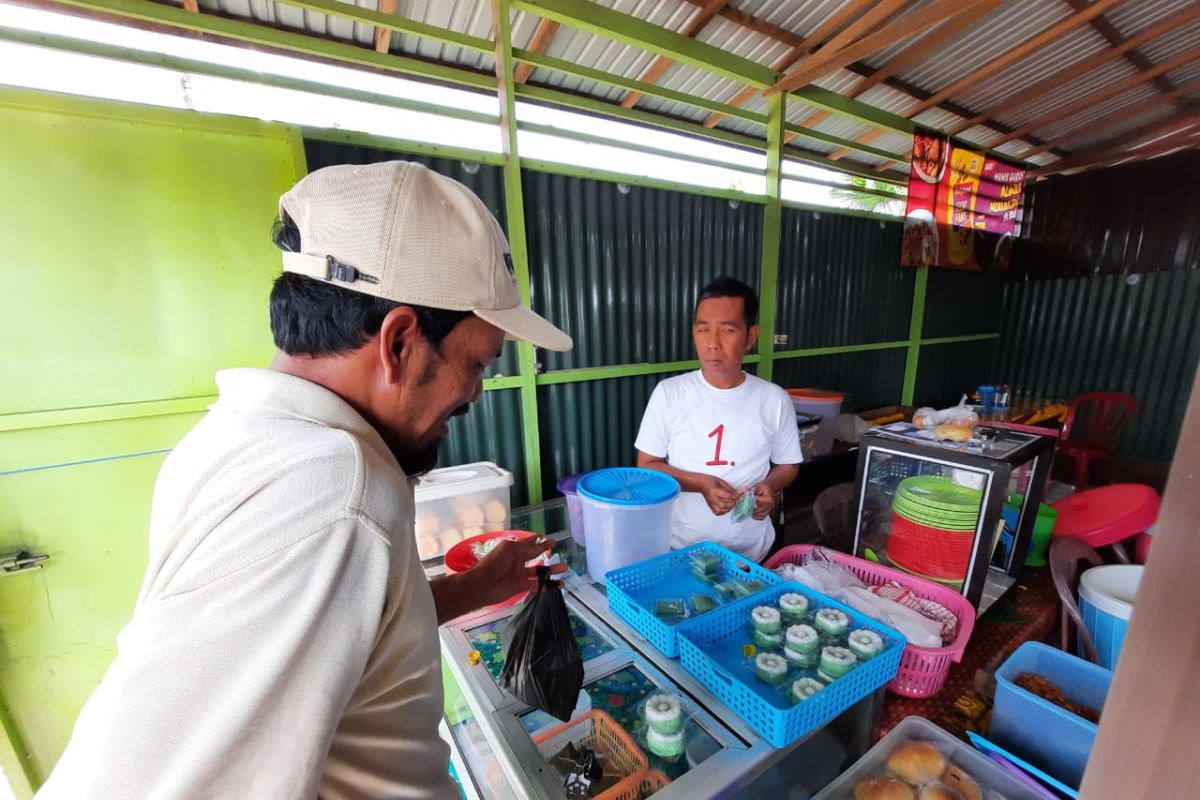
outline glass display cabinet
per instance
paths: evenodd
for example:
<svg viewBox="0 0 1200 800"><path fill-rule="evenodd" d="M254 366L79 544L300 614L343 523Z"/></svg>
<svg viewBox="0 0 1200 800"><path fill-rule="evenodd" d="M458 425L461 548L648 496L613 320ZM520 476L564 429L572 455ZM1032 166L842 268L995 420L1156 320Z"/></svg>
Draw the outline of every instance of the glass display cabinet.
<svg viewBox="0 0 1200 800"><path fill-rule="evenodd" d="M873 431L861 437L856 478L855 554L951 587L963 594L981 613L1012 586L1022 569L1053 457L1055 437L981 426L971 443L942 444L889 434L886 430Z"/></svg>

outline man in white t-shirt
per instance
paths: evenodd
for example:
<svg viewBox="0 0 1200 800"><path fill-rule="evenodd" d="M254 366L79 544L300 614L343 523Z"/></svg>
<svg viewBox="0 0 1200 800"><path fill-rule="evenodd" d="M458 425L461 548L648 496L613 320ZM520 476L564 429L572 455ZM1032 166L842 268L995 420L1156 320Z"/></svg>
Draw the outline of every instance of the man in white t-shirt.
<svg viewBox="0 0 1200 800"><path fill-rule="evenodd" d="M701 291L695 313L693 336L701 369L665 380L657 386L648 403L636 441L639 465L675 476L683 488L674 510L672 544L676 549L703 540L712 540L758 562L767 555L775 537L769 517L776 494L795 481L802 455L793 405L784 389L742 371L742 362L758 341L758 297L748 285L731 278L718 278ZM742 493L753 491L754 505L751 517L736 522L730 514Z"/></svg>
<svg viewBox="0 0 1200 800"><path fill-rule="evenodd" d="M118 635L118 655L80 714L65 752L37 797L41 800L248 798L265 800L401 798L451 800L459 795L448 773L449 750L437 734L443 703L437 624L530 587L537 580L525 565L547 548L544 542L504 542L469 572L427 583L417 554L411 477L432 468L449 419L480 399L483 371L498 354L507 334L556 351L571 348L571 339L521 304L507 243L494 217L467 187L415 163L395 162L317 169L283 196L275 236L285 267L270 293L271 328L278 351L269 369L231 369L218 374L219 399L166 459L156 483L151 516L148 567L131 621Z"/></svg>

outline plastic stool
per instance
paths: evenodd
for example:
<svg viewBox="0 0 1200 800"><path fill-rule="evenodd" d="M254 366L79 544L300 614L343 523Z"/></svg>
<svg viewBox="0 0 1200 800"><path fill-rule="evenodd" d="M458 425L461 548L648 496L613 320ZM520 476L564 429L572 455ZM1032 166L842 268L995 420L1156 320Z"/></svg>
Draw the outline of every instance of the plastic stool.
<svg viewBox="0 0 1200 800"><path fill-rule="evenodd" d="M1156 522L1161 500L1151 487L1139 484L1115 484L1082 492L1063 499L1051 505L1059 515L1053 538L1073 538L1081 540L1095 549L1111 545L1118 560L1130 564L1130 557L1120 542L1142 533Z"/></svg>

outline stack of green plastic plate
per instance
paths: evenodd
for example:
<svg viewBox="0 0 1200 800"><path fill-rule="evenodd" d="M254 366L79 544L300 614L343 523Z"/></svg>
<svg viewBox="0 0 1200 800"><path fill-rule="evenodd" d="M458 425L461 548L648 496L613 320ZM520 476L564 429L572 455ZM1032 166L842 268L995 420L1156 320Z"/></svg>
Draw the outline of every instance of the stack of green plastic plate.
<svg viewBox="0 0 1200 800"><path fill-rule="evenodd" d="M949 479L937 476L916 476L903 480L897 488L893 501L893 510L902 517L923 525L944 530L973 531L977 526L982 498L982 492L955 483Z"/></svg>

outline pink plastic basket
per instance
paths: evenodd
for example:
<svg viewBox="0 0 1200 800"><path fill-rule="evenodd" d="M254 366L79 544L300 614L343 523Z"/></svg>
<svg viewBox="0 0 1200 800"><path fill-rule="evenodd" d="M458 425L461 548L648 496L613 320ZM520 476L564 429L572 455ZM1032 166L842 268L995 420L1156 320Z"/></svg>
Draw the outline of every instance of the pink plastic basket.
<svg viewBox="0 0 1200 800"><path fill-rule="evenodd" d="M931 648L907 644L904 649L898 674L888 685L888 689L899 695L915 698L923 698L935 695L944 685L951 663L960 661L974 627L975 611L972 605L961 595L951 589L897 570L840 552L824 549L830 560L846 567L869 586L882 585L893 580L910 589L918 597L938 602L958 617L958 632L954 644L941 648ZM784 563L802 564L806 554L818 548L814 545L794 545L783 548L768 560L764 566L773 570Z"/></svg>

